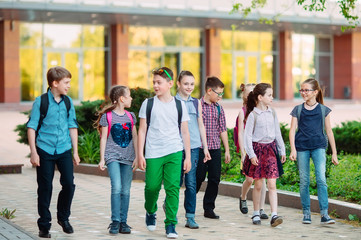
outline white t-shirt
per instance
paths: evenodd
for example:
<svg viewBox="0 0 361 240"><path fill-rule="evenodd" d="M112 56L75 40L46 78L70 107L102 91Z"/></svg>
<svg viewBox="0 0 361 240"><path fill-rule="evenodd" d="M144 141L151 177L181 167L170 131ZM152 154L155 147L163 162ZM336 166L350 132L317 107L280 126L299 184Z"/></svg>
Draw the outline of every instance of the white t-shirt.
<svg viewBox="0 0 361 240"><path fill-rule="evenodd" d="M180 134L178 126L178 113L175 102L174 97L171 102L166 103L159 100L156 95L154 98L154 103L151 112L150 126L146 135L145 158L157 158L165 156L183 150L183 143ZM181 101L182 109L182 122L189 121L189 116L187 110L183 101ZM139 118L143 118L146 119L146 110L148 98L142 104L139 113Z"/></svg>

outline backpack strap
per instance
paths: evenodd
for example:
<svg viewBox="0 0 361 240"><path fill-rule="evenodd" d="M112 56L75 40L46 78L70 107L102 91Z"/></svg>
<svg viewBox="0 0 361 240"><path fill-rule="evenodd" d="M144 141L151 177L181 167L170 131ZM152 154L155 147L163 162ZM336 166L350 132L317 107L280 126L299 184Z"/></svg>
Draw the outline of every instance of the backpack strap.
<svg viewBox="0 0 361 240"><path fill-rule="evenodd" d="M154 104L154 97L150 98L148 98L147 103L146 111L146 115L147 131L148 131L150 125L151 113L152 108Z"/></svg>
<svg viewBox="0 0 361 240"><path fill-rule="evenodd" d="M133 129L134 123L134 121L132 115L130 114L131 113L125 110L125 113L131 121L131 129Z"/></svg>
<svg viewBox="0 0 361 240"><path fill-rule="evenodd" d="M194 106L196 110L197 116L198 118L199 113L198 112L198 108L199 100L197 98L193 98L193 100L192 101Z"/></svg>
<svg viewBox="0 0 361 240"><path fill-rule="evenodd" d="M106 114L107 121L108 125L108 131L107 138L108 138L110 133L112 120L112 111L108 111Z"/></svg>
<svg viewBox="0 0 361 240"><path fill-rule="evenodd" d="M40 116L37 129L36 132L36 136L37 136L43 122L43 121L45 118L46 117L49 105L48 93L47 92L41 95L40 108Z"/></svg>
<svg viewBox="0 0 361 240"><path fill-rule="evenodd" d="M181 132L181 128L182 112L182 108L181 101L175 98L174 99L175 101L178 114L178 124L179 132Z"/></svg>
<svg viewBox="0 0 361 240"><path fill-rule="evenodd" d="M303 105L304 104L299 104L301 105L297 105L296 114L297 112L297 121L299 124L302 109Z"/></svg>

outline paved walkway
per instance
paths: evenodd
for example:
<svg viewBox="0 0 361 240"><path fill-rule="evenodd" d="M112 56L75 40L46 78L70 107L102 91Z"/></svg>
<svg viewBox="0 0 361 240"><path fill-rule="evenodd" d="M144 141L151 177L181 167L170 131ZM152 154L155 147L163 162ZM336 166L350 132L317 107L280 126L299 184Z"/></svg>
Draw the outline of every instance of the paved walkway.
<svg viewBox="0 0 361 240"><path fill-rule="evenodd" d="M184 210L181 203L178 214L179 222L177 229L180 239L216 240L221 239L229 240L234 239L296 239L300 238L317 239L361 239L361 229L339 222L334 225L320 225L320 217L317 213L312 216L313 222L310 226L301 224L302 215L300 210L289 208L279 207L278 213L284 217L284 223L276 228L271 228L268 221L263 221L261 226L253 226L249 215L244 215L239 212L238 199L229 197L219 196L216 203L216 212L221 216L220 220L205 219L202 215L202 202L203 192L198 194L196 218L201 227L197 230L191 230L184 227ZM72 214L70 220L74 227L76 233L69 235L65 234L61 231L61 227L56 223L56 201L59 190L59 175L56 174L54 180L54 191L51 209L53 216L53 225L51 231L53 239L114 239L118 238L127 239L165 239L164 224L164 214L161 209L158 213L158 226L156 232L148 232L145 226L144 219L145 212L144 207L144 183L136 181L132 182L130 210L129 208L128 224L133 227L131 235L110 236L106 230L110 220L110 183L108 178L81 174L75 174L76 191L72 207ZM0 164L19 163L25 164L22 174L16 174L0 175L0 208L16 209L16 217L10 221L19 226L31 235L38 235L36 222L37 216L36 174L34 169L30 167L29 160L26 156L29 152L28 147L16 142L17 137L13 130L17 124L26 122L26 117L11 109L4 109L0 108ZM17 237L20 233L12 228L12 225L5 224L0 219L0 239L26 239L21 237ZM12 238L4 236L5 231L9 232L14 231ZM161 190L159 205L164 197L164 191ZM248 201L248 207L252 210L252 202ZM181 202L184 200L183 190L180 197ZM265 212L271 212L268 204Z"/></svg>

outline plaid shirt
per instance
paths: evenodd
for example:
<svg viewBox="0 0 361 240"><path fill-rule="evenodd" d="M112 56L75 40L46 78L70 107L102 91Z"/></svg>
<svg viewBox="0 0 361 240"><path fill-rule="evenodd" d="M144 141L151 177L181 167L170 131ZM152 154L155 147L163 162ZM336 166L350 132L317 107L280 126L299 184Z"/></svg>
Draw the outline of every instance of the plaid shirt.
<svg viewBox="0 0 361 240"><path fill-rule="evenodd" d="M208 149L220 149L221 145L220 140L220 134L223 132L227 131L226 124L225 114L223 109L222 106L217 103L213 103L209 104L204 101L204 96L201 100L202 108L202 115L205 128L208 147ZM218 112L217 106L219 106L220 110L220 115Z"/></svg>

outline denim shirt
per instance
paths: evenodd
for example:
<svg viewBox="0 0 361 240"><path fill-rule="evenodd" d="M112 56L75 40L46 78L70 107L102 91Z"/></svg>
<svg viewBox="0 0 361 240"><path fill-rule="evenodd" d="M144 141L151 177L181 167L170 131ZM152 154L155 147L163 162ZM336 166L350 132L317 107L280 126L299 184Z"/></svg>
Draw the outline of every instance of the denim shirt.
<svg viewBox="0 0 361 240"><path fill-rule="evenodd" d="M190 143L191 149L197 148L201 147L201 140L198 123L199 113L197 115L197 111L193 103L193 99L190 95L187 100L182 99L178 93L177 93L175 97L179 100L183 101L184 102L188 112L190 120L188 122L188 128L190 136Z"/></svg>
<svg viewBox="0 0 361 240"><path fill-rule="evenodd" d="M61 97L61 100L58 104L55 100L53 95L49 89L48 93L49 103L47 114L43 121L41 128L39 130L38 135L36 139L36 145L43 150L52 155L57 154L63 153L68 150L72 148L70 135L69 128L78 128L74 106L70 97L69 97L71 105L69 112L69 118L66 116L68 115L66 107L64 100L64 96ZM34 101L30 117L26 127L37 130L38 124L40 117L40 107L41 97L39 96Z"/></svg>

